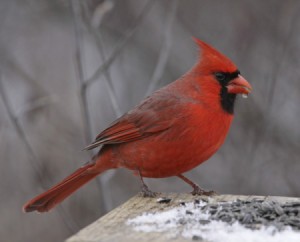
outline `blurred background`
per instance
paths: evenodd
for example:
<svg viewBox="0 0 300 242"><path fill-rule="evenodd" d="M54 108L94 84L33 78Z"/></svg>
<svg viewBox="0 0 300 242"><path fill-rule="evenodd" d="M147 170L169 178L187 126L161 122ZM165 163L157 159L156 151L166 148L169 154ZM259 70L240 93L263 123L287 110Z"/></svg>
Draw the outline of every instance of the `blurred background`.
<svg viewBox="0 0 300 242"><path fill-rule="evenodd" d="M255 89L248 99L239 99L234 122L226 142L218 153L207 162L186 175L205 188L215 190L220 193L292 196L300 196L299 180L300 168L300 131L299 127L300 105L299 55L300 51L300 1L294 0L281 1L277 0L216 0L212 1L194 0L179 1L131 0L124 1L110 0L63 1L59 0L1 0L0 5L0 210L0 236L2 241L62 241L139 192L139 180L126 170L109 171L83 188L50 213L42 214L33 213L23 214L21 208L26 201L62 179L91 158L92 153L82 151L83 147L92 141L98 133L119 116L127 111L154 90L178 78L190 68L197 59L198 51L190 36L195 36L211 44L233 60L239 67L243 75ZM170 192L190 192L190 188L178 178L145 180L152 190Z"/></svg>

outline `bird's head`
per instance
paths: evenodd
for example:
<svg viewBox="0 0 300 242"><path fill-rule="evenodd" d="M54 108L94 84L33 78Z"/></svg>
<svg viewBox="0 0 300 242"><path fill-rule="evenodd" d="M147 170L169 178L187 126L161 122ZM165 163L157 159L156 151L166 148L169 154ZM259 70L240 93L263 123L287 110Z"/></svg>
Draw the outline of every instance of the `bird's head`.
<svg viewBox="0 0 300 242"><path fill-rule="evenodd" d="M201 50L201 55L200 60L196 67L197 72L201 74L202 78L200 79L205 80L207 85L211 86L211 90L216 90L220 95L221 105L224 110L229 113L233 113L233 108L235 99L237 94L243 94L241 95L246 96L251 92L252 88L250 84L245 80L236 66L231 60L209 45L202 41L194 37L195 42L197 43Z"/></svg>

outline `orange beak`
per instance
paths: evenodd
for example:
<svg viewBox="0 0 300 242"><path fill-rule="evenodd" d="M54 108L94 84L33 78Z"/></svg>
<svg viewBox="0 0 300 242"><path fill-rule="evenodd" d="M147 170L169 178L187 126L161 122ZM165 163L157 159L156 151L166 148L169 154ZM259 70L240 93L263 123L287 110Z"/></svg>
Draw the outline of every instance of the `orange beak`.
<svg viewBox="0 0 300 242"><path fill-rule="evenodd" d="M252 90L252 88L250 84L240 75L238 75L238 77L229 82L227 86L228 93L237 94L249 94Z"/></svg>

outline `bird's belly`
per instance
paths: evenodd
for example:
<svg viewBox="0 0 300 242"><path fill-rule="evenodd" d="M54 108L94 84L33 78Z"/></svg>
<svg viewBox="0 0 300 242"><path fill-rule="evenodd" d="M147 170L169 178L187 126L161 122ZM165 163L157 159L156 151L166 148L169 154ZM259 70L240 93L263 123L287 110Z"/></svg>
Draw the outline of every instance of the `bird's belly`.
<svg viewBox="0 0 300 242"><path fill-rule="evenodd" d="M168 147L168 145L161 144L160 149L150 153L148 157L143 163L141 160L136 160L139 164L140 169L143 176L148 177L155 177L159 178L173 176L186 172L194 168L202 163L208 159L214 154L217 149L216 147L205 147L206 149L204 151L203 147L194 147L186 148L190 145L175 145L171 148Z"/></svg>
<svg viewBox="0 0 300 242"><path fill-rule="evenodd" d="M209 132L210 129L200 132L199 131L195 133L193 129L182 133L178 132L176 136L167 136L163 137L159 136L146 138L132 142L120 145L115 148L115 155L118 165L118 166L133 170L138 171L145 177L160 178L178 175L194 168L208 159L215 153L222 144L227 133L228 127L225 131L215 133Z"/></svg>

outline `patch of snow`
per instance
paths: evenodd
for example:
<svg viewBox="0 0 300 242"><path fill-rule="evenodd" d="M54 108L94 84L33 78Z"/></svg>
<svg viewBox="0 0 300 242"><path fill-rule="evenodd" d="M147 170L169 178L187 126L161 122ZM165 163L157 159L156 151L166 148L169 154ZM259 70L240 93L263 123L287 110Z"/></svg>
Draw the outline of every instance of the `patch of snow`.
<svg viewBox="0 0 300 242"><path fill-rule="evenodd" d="M236 222L231 225L222 221L210 220L210 216L208 212L203 212L199 207L205 206L207 202L200 201L200 203L196 205L193 203L185 203L185 205L176 207L167 211L151 213L145 213L129 220L125 223L131 226L135 231L150 232L165 232L171 237L175 237L180 235L186 238L198 237L211 242L289 242L300 242L300 232L295 231L288 227L281 231L279 231L274 227L271 226L267 227L262 226L260 229L253 230L246 227L237 222Z"/></svg>

